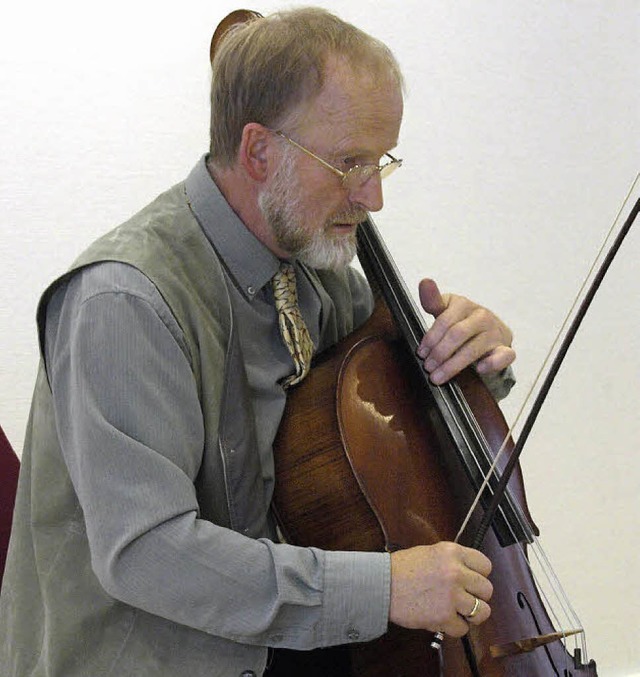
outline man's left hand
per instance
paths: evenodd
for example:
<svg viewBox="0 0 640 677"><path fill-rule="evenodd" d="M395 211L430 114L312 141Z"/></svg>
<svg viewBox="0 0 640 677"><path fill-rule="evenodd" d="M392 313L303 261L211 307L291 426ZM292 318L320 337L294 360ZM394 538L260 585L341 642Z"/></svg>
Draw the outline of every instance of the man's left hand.
<svg viewBox="0 0 640 677"><path fill-rule="evenodd" d="M418 287L422 307L436 318L433 324L426 333L418 348L418 354L424 361L424 368L429 373L432 382L439 385L447 381L468 366L474 364L478 374L488 374L501 371L515 360L515 352L511 347L513 337L510 328L492 312L462 296L451 294L441 294L435 282L430 279L423 279Z"/></svg>

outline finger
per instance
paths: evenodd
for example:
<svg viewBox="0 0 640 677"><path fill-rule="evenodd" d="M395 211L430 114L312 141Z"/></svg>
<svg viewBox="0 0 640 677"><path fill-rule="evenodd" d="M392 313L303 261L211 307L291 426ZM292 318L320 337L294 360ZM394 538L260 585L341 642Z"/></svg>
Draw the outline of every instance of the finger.
<svg viewBox="0 0 640 677"><path fill-rule="evenodd" d="M446 303L435 281L429 278L424 278L419 284L419 295L421 304L425 311L435 317L441 314L446 308Z"/></svg>
<svg viewBox="0 0 640 677"><path fill-rule="evenodd" d="M516 355L515 350L508 346L501 345L496 347L495 349L482 357L476 364L477 371L481 374L493 373L501 371L514 362Z"/></svg>
<svg viewBox="0 0 640 677"><path fill-rule="evenodd" d="M467 633L469 625L479 625L488 619L491 614L491 608L489 602L493 586L489 585L490 592L485 598L483 593L477 592L478 588L471 586L471 590L463 590L460 594L454 608L455 615L445 618L441 624L441 630L447 634L455 637L459 637Z"/></svg>
<svg viewBox="0 0 640 677"><path fill-rule="evenodd" d="M515 351L503 342L504 338L503 325L497 318L483 309L477 308L473 313L453 325L441 339L437 345L433 345L423 357L425 370L431 374L433 383L440 384L448 380L468 366L475 364L480 373L499 372L515 360ZM451 311L451 306L436 322L433 328L446 315ZM430 336L425 336L423 343L428 344Z"/></svg>
<svg viewBox="0 0 640 677"><path fill-rule="evenodd" d="M478 357L484 352L482 342L480 337L466 343L442 362L438 363L437 359L432 352L424 362L424 368L430 375L430 379L434 384L439 385L448 381L458 374L467 367L475 363Z"/></svg>
<svg viewBox="0 0 640 677"><path fill-rule="evenodd" d="M453 352L470 338L484 330L482 309L465 297L449 294L444 294L443 298L447 308L441 312L423 337L418 350L418 355L424 359L428 356L432 356L440 363L450 356Z"/></svg>
<svg viewBox="0 0 640 677"><path fill-rule="evenodd" d="M483 600L475 596L469 595L466 601L466 606L467 612L460 614L468 625L479 625L488 619L491 614L491 608L489 604Z"/></svg>
<svg viewBox="0 0 640 677"><path fill-rule="evenodd" d="M470 317L472 312L471 304L467 304L465 298L447 295L449 305L446 310L441 313L428 330L423 337L418 348L418 354L423 360L430 356L439 364L449 357L475 333L479 333L477 328L474 332L474 319Z"/></svg>
<svg viewBox="0 0 640 677"><path fill-rule="evenodd" d="M453 637L461 637L467 633L470 625L478 626L487 620L491 614L491 606L484 601L479 599L476 612L471 618L462 611L458 611L454 616L447 618L440 629L446 634ZM464 604L460 607L468 613L473 610L475 603L475 597L467 595Z"/></svg>
<svg viewBox="0 0 640 677"><path fill-rule="evenodd" d="M470 623L460 614L455 614L448 619L442 624L440 629L445 635L456 638L464 636L469 630Z"/></svg>
<svg viewBox="0 0 640 677"><path fill-rule="evenodd" d="M493 586L489 579L477 573L473 573L471 576L467 577L464 587L465 595L470 595L488 603L493 595ZM464 606L461 608L470 608ZM459 602L458 607L461 606Z"/></svg>
<svg viewBox="0 0 640 677"><path fill-rule="evenodd" d="M459 546L462 550L462 561L465 566L472 571L478 574L485 579L489 576L492 570L492 562L486 555L477 549L465 546ZM475 592L471 594L476 594Z"/></svg>
<svg viewBox="0 0 640 677"><path fill-rule="evenodd" d="M429 373L432 382L439 385L451 379L467 367L475 363L483 355L488 357L483 337L479 336L464 344L449 356L439 365L433 351L429 355L424 363L425 370Z"/></svg>

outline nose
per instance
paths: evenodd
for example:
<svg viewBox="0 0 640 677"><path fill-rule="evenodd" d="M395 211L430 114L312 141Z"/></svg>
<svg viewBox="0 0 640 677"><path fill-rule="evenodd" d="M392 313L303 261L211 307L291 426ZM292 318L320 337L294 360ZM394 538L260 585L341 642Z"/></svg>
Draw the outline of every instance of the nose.
<svg viewBox="0 0 640 677"><path fill-rule="evenodd" d="M376 212L381 210L384 203L381 178L379 172L375 172L372 176L367 179L364 183L350 190L350 201L357 204L362 207L367 211Z"/></svg>

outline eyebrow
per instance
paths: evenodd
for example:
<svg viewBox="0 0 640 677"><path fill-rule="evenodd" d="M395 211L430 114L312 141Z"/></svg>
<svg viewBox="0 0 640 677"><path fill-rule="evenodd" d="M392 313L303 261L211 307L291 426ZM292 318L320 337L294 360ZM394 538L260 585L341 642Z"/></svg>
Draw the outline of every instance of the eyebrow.
<svg viewBox="0 0 640 677"><path fill-rule="evenodd" d="M333 157L342 160L346 158L361 159L366 160L366 164L370 164L368 158L373 158L370 163L375 163L389 153L392 149L383 151L378 154L374 151L358 148L353 150L347 149L343 151L337 151L333 153Z"/></svg>
<svg viewBox="0 0 640 677"><path fill-rule="evenodd" d="M353 157L357 158L362 157L366 157L376 153L362 147L356 147L345 145L345 151L341 151L339 150L334 152L334 156L342 158L349 157ZM396 143L388 149L381 151L377 157L381 158L386 154L391 153L398 146L397 140Z"/></svg>

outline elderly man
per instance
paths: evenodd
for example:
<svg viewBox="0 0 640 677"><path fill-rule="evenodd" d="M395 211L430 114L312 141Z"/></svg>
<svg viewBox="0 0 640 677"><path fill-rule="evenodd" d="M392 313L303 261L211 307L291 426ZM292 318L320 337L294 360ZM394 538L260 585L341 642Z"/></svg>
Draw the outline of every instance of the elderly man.
<svg viewBox="0 0 640 677"><path fill-rule="evenodd" d="M5 675L87 676L263 675L271 649L307 650L370 640L385 633L389 622L461 636L490 615L490 563L481 553L448 542L394 552L331 552L279 543L270 507L274 484L272 447L289 389L305 376L311 358L363 323L373 308L368 284L348 265L355 253L355 225L383 205L381 177L400 164L394 157L403 111L402 80L396 61L384 45L325 11L306 9L280 13L239 27L226 37L213 63L211 148L186 179L88 249L44 294L38 314L42 357L25 447L12 541L1 601L0 661ZM423 285L423 306L437 317L418 350L433 381L441 384L471 362L504 394L510 385L501 375L514 357L509 329L493 314L462 297L440 294L434 284ZM279 324L278 294L296 280L296 317Z"/></svg>

